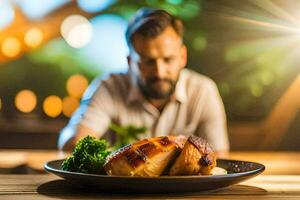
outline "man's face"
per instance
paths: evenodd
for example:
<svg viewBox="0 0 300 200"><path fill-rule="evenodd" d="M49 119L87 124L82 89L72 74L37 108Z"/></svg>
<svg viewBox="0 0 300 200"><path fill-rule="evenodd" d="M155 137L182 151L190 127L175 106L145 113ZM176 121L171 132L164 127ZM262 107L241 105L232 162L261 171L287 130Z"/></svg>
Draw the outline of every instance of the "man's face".
<svg viewBox="0 0 300 200"><path fill-rule="evenodd" d="M134 70L132 71L136 71L135 76L137 76L138 83L141 90L145 97L151 99L162 99L170 97L174 92L179 75L180 71L185 67L186 63L186 48L183 44L181 39L172 27L167 27L161 34L154 38L145 38L137 34L133 38L132 45L133 43L133 49L128 57L129 65Z"/></svg>

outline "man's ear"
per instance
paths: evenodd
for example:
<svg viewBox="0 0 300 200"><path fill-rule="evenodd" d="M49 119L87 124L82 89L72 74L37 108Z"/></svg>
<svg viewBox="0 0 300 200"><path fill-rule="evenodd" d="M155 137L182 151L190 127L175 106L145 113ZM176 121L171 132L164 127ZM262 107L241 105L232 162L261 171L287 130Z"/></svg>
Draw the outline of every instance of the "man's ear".
<svg viewBox="0 0 300 200"><path fill-rule="evenodd" d="M183 44L181 48L181 58L182 62L181 65L182 68L186 67L187 63L187 49L186 45Z"/></svg>

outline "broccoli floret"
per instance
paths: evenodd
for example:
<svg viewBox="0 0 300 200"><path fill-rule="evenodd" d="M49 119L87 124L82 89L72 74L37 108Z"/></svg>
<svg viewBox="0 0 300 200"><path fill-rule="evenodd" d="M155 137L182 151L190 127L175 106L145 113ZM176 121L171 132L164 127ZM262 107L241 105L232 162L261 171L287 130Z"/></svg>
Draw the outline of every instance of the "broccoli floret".
<svg viewBox="0 0 300 200"><path fill-rule="evenodd" d="M66 159L62 164L61 168L64 170L68 171L85 173L102 174L103 172L103 165L107 156L111 153L108 149L108 143L103 139L97 139L94 137L88 136L78 141L73 151L71 156Z"/></svg>

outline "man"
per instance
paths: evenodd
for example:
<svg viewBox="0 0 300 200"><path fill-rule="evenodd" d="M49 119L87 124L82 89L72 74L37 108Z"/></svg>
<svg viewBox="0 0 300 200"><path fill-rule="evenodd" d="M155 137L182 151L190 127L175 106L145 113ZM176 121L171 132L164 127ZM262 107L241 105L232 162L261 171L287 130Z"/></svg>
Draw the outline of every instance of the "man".
<svg viewBox="0 0 300 200"><path fill-rule="evenodd" d="M103 80L90 100L88 105L82 116L78 118L80 114L76 114L78 119L75 123L71 123L61 132L59 143L60 148L71 149L78 140L88 135L92 135L98 137L102 137L106 132L111 122L123 125L145 126L148 130L141 138L158 136L173 135L184 135L188 136L194 134L204 138L210 143L216 152L220 153L227 152L229 148L226 126L226 122L224 108L216 86L213 81L206 77L190 70L184 69L187 62L187 51L186 47L183 43L183 26L180 20L175 18L164 10L156 10L144 8L138 11L132 20L129 24L126 34L127 41L130 51L128 58L129 70L128 74L113 74L107 80Z"/></svg>

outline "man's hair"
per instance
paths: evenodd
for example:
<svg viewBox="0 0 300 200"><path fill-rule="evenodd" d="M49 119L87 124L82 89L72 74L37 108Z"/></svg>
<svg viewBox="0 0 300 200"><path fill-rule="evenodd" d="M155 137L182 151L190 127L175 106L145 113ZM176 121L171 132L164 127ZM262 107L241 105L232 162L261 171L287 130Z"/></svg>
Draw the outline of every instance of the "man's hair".
<svg viewBox="0 0 300 200"><path fill-rule="evenodd" d="M182 22L178 19L167 12L167 11L159 9L143 8L139 10L138 10L130 22L129 21L128 27L126 31L126 40L128 45L130 49L133 47L132 42L134 36L136 35L140 35L146 38L153 38L157 36L163 32L167 27L171 26L175 31L182 39L183 35L184 29Z"/></svg>

